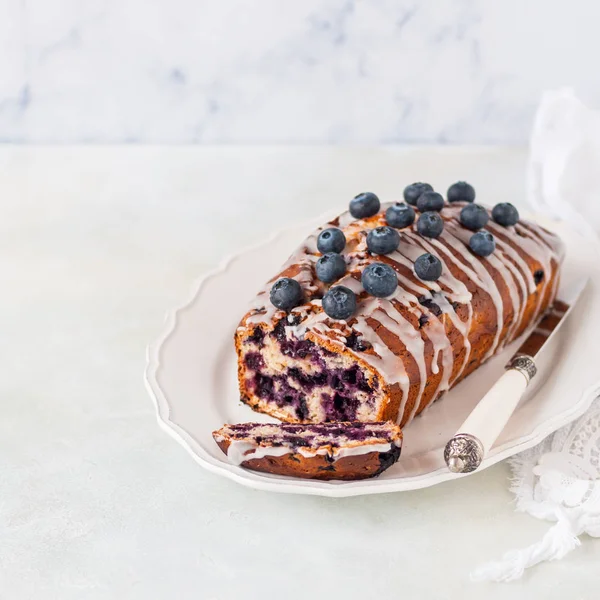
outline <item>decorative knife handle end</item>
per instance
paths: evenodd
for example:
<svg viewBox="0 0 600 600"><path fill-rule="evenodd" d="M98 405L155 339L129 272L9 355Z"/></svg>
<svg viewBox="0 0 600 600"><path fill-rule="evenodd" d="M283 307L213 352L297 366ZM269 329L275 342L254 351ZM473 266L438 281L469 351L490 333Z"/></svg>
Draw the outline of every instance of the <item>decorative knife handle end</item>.
<svg viewBox="0 0 600 600"><path fill-rule="evenodd" d="M514 369L524 375L528 383L534 378L537 372L537 368L534 359L530 356L526 354L516 354L507 365L505 369Z"/></svg>
<svg viewBox="0 0 600 600"><path fill-rule="evenodd" d="M484 457L486 450L492 447L513 412L531 380L536 375L537 369L533 358L525 354L519 354L514 356L506 367L506 371L503 375L480 401L456 434L447 444L444 451L444 458L449 470L454 473L469 473L475 471L480 465Z"/></svg>
<svg viewBox="0 0 600 600"><path fill-rule="evenodd" d="M450 471L454 473L467 473L475 471L482 462L484 455L484 449L480 440L473 435L464 433L457 433L447 444L444 451L444 459Z"/></svg>

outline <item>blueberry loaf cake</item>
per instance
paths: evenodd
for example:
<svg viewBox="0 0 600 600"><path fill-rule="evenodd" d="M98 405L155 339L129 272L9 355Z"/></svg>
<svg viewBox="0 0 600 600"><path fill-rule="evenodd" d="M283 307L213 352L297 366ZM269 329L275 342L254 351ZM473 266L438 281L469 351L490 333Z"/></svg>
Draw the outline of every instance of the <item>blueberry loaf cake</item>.
<svg viewBox="0 0 600 600"><path fill-rule="evenodd" d="M380 423L345 422L341 423L299 424L284 423L278 424L245 423L237 425L227 425L212 434L221 449L233 463L250 469L274 474L325 480L357 480L376 476L396 462L400 455L402 436L400 428L393 423Z"/></svg>
<svg viewBox="0 0 600 600"><path fill-rule="evenodd" d="M460 181L449 188L446 199L427 184L413 184L404 189L404 202L382 204L374 193L362 193L351 201L349 210L311 234L270 282L258 293L248 313L242 318L235 336L241 397L252 408L288 422L356 421L367 422L393 421L403 426L505 345L534 326L555 299L563 250L559 238L537 224L520 219L517 209L509 203L500 203L491 210L475 202L475 192L471 185Z"/></svg>

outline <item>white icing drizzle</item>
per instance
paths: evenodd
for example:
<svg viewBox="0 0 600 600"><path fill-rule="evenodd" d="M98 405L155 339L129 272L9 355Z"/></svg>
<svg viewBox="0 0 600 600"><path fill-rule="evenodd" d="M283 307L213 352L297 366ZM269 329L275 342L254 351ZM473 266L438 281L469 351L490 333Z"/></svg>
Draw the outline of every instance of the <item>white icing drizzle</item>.
<svg viewBox="0 0 600 600"><path fill-rule="evenodd" d="M406 306L411 306L411 304L419 304L417 295L410 292L408 288L412 288L420 298L420 296L429 296L429 291L426 287L422 287L412 281L408 278L401 274L397 273L399 284L391 298L400 302Z"/></svg>
<svg viewBox="0 0 600 600"><path fill-rule="evenodd" d="M259 459L268 456L282 456L291 452L291 448L283 446L262 446L249 442L241 440L231 440L230 444L227 451L227 457L234 465L239 465L248 460L253 459Z"/></svg>
<svg viewBox="0 0 600 600"><path fill-rule="evenodd" d="M510 261L503 263L495 253L486 258L492 267L494 267L501 275L503 280L507 287L512 306L512 321L509 325L505 339L509 338L514 330L515 326L518 326L522 312L521 305L525 306L521 301L516 285L514 271L518 271Z"/></svg>
<svg viewBox="0 0 600 600"><path fill-rule="evenodd" d="M493 303L497 318L497 324L496 331L493 342L484 359L486 359L493 355L498 347L503 326L503 320L504 306L501 294L494 280L481 262L471 254L464 242L464 237L470 233L452 223L447 221L440 239L442 239L462 256L472 268L468 271L475 271L476 277L470 276L477 281L478 286L488 293ZM463 264L458 260L456 264L468 273Z"/></svg>
<svg viewBox="0 0 600 600"><path fill-rule="evenodd" d="M418 284L398 272L399 285L385 309L397 324L381 323L391 332L401 339L418 364L420 376L420 390L413 409L413 413L419 408L427 378L425 362L425 349L424 342L416 354L404 341L404 337L399 334L406 328L415 335L420 335L419 331L409 322L405 320L395 308L391 301L395 300L408 307L419 306L418 297L408 290L412 287L419 296L431 297L430 290ZM437 396L438 391L443 391L449 388L449 380L453 367L453 356L452 347L444 326L427 307L423 306L420 310L427 317L429 322L426 333L433 346L433 354L431 368L432 374L437 374L439 370L438 357L442 353L442 377L433 396ZM388 258L398 263L412 268L412 263L408 262L399 251L389 254ZM465 329L450 305L446 301L453 314L453 319L462 325L457 327L465 337L465 344L470 348ZM400 406L398 422L403 418L405 406ZM462 283L458 282L464 289L468 295L468 291ZM402 401L405 405L407 398L405 394Z"/></svg>
<svg viewBox="0 0 600 600"><path fill-rule="evenodd" d="M433 354L431 366L431 371L435 376L439 371L439 355L442 354L442 377L432 398L437 396L438 391L443 391L449 387L449 379L454 365L452 347L444 325L426 306L421 306L420 310L428 320L428 326L424 332L433 345ZM404 304L408 306L419 304L418 298L408 291L409 286L416 289L419 296L431 297L430 291L426 288L419 286L404 276L398 273L399 285L393 298L398 299ZM446 302L452 311L442 311L449 312L451 319L463 336L467 351L471 348L468 339L468 327L464 326L450 305ZM469 304L469 314L472 314L472 309Z"/></svg>
<svg viewBox="0 0 600 600"><path fill-rule="evenodd" d="M547 239L547 235L539 226L529 223L529 227L536 231L537 235L530 233L522 223L519 223L513 227L509 228L515 235L515 241L523 252L528 256L542 265L545 279L538 294L536 305L532 320L536 320L540 315L542 300L546 293L553 259L558 263L560 259L558 255L552 248ZM527 264L523 260L525 271L530 277L534 292L537 287L532 274ZM556 288L559 282L559 277L554 277L554 287L552 294L553 298L556 293ZM489 227L494 231L501 231L502 228L493 223ZM517 236L517 231L521 234Z"/></svg>
<svg viewBox="0 0 600 600"><path fill-rule="evenodd" d="M401 443L393 442L357 444L352 446L334 447L327 446L316 449L310 449L303 447L299 447L297 452L306 458L310 458L320 454L325 455L329 454L333 457L335 461L348 456L358 456L374 452L381 453L386 453L390 451L395 447L400 447Z"/></svg>
<svg viewBox="0 0 600 600"><path fill-rule="evenodd" d="M455 328L462 334L465 351L465 355L461 367L457 373L455 380L459 378L468 363L471 351L471 345L469 339L469 335L472 322L473 308L471 302L472 296L469 292L470 298L466 304L467 308L467 319L464 323L458 316L451 305L444 310L443 306L444 302L443 296L436 298L436 302L443 312L448 315ZM443 255L446 259L442 260L442 256L439 252L437 255L447 267L447 260L449 260L460 269L464 272L480 287L484 285L475 272L467 267L450 252L439 240L431 239L426 243L428 248L432 250L432 246L442 251ZM449 382L446 388L439 391L444 391L450 387L453 382ZM436 396L438 391L436 389L436 393L432 397L432 401Z"/></svg>
<svg viewBox="0 0 600 600"><path fill-rule="evenodd" d="M426 331L426 335L433 345L434 351L434 356L432 366L432 373L436 375L439 371L439 365L436 358L441 352L444 356L444 365L449 361L452 369L452 354L450 341L446 333L444 326L426 306L422 306L416 311L414 306L419 304L418 298L407 290L408 285L417 289L420 296L430 297L431 295L426 288L421 288L403 276L398 275L399 279L401 278L406 281L404 289L399 286L396 293L389 300L397 300L402 304L411 308L411 312L418 315L419 310L428 319L429 324ZM450 350L449 354L446 350Z"/></svg>
<svg viewBox="0 0 600 600"><path fill-rule="evenodd" d="M314 282L313 272L314 268L314 263L319 259L316 255L318 233L326 227L324 226L318 230L307 238L299 250L290 257L283 266L281 272L293 265L298 265L298 272L291 278L298 281L302 287L307 292L315 292L318 288ZM285 314L270 302L270 290L274 282L270 282L263 288L259 292L252 303L251 308L260 312L250 315L246 318L246 324L252 324L267 323L271 322L277 313Z"/></svg>
<svg viewBox="0 0 600 600"><path fill-rule="evenodd" d="M545 296L550 279L551 267L552 260L559 260L557 253L555 253L547 240L547 236L539 226L530 223L528 228L521 223L517 223L514 227L519 236L519 244L528 255L536 260L542 265L544 272L544 278L542 288L539 292L535 312L534 319L540 316L542 299ZM556 293L556 288L560 279L556 276L554 284L553 295Z"/></svg>
<svg viewBox="0 0 600 600"><path fill-rule="evenodd" d="M339 285L344 286L353 291L357 295L364 291L361 282L353 277L348 275L336 282L335 285Z"/></svg>
<svg viewBox="0 0 600 600"><path fill-rule="evenodd" d="M515 227L502 227L491 221L486 228L495 234L497 250L487 258L474 256L467 245L473 232L461 226L458 217L464 205L444 206L445 228L439 239L424 238L416 233L414 226L400 230L401 242L397 251L387 255L386 260L413 271L415 259L427 251L442 260L443 272L437 282L419 282L397 271L399 286L391 298L381 299L367 297L360 302L351 328L370 344L374 353L356 352L362 360L378 371L386 384L398 384L402 396L398 421L403 420L411 384L403 359L393 352L367 320L370 316L403 344L417 366L419 374L419 392L408 418L412 419L420 406L427 379L426 337L434 348L430 368L433 375L441 374L437 388L431 396L431 401L445 391L461 376L469 362L472 350L469 339L473 318L472 295L465 283L456 277L449 266L458 269L490 298L496 315L496 329L493 341L484 358L492 356L504 342L510 341L522 325L528 299L537 291L537 304L532 322L539 317L543 297L547 294L553 262L560 262L556 238L537 225L519 222ZM349 273L334 285L347 286L358 295L365 295L361 282L351 275L373 260L366 252L362 223L353 228L354 220L347 211L339 217L338 226L344 229L349 242L344 252ZM339 321L342 330L331 326L331 321L321 309L319 299L295 310L304 317L299 325L286 327L287 336L303 339L307 331L336 343L345 344L348 328L346 323ZM319 285L314 279L314 262L318 259L316 244L318 229L281 270L297 263L298 272L294 276L307 291L316 291ZM269 301L270 284L258 294L254 307L263 311L245 318L247 324L272 322L278 311ZM463 338L464 355L460 368L454 369L454 350L449 338L446 318ZM502 293L505 285L513 315L505 339L501 340L505 308ZM397 309L401 306L417 316L426 315L429 321L421 331ZM527 257L543 266L545 281L537 287ZM419 303L421 296L431 300L441 309L442 317L436 317L427 306ZM466 307L466 320L461 320L454 307L454 302ZM558 278L554 276L553 281L555 294ZM493 278L485 264L495 271Z"/></svg>
<svg viewBox="0 0 600 600"><path fill-rule="evenodd" d="M277 308L270 303L268 295L265 291L260 291L252 305L253 309L262 311L264 312L257 312L256 314L250 315L246 318L246 324L252 324L265 323L273 320L273 317L279 312Z"/></svg>
<svg viewBox="0 0 600 600"><path fill-rule="evenodd" d="M357 331L362 335L364 339L370 343L376 355L364 353L360 354L362 359L383 374L387 383L399 383L404 391L408 394L409 379L404 366L402 359L392 352L366 320L378 306L378 299L373 298L366 301L365 306L360 315L356 317L356 322L353 327Z"/></svg>
<svg viewBox="0 0 600 600"><path fill-rule="evenodd" d="M430 244L422 237L408 231L404 233L404 238L412 241L414 245L410 245L401 243L398 251L394 253L394 260L396 256L402 257L402 263L413 271L414 263L425 251L434 255L444 262L444 258L440 256ZM446 287L449 291L443 293L450 296L452 300L463 303L470 302L472 297L465 285L460 281L455 278L450 270L445 268L437 282L427 282L427 287L431 290L442 292L442 285Z"/></svg>
<svg viewBox="0 0 600 600"><path fill-rule="evenodd" d="M306 458L310 458L320 455L331 455L335 461L348 456L358 456L374 452L381 453L389 452L395 447L400 447L401 441L396 441L380 443L367 443L338 447L334 447L327 445L316 448L300 447L296 449L289 445L275 446L265 446L243 440L231 440L227 452L227 457L231 463L238 466L247 461L255 459L261 459L267 457L280 457L289 454L299 454Z"/></svg>
<svg viewBox="0 0 600 600"><path fill-rule="evenodd" d="M355 218L351 215L349 211L345 211L345 212L341 214L338 218L339 227L343 229L355 221Z"/></svg>
<svg viewBox="0 0 600 600"><path fill-rule="evenodd" d="M524 259L521 256L511 245L501 239L497 234L504 233L499 226L494 223L490 222L488 227L496 234L495 239L497 249L512 260L505 259L506 265L520 285L521 292L519 313L514 315L513 324L508 333L507 339L511 339L522 324L527 301L529 295L535 293L536 287L533 275Z"/></svg>
<svg viewBox="0 0 600 600"><path fill-rule="evenodd" d="M521 254L514 249L510 244L502 240L498 234L507 235L507 228L498 225L492 221L490 221L487 227L495 234L496 247L499 248L517 264L527 285L527 294L535 294L536 286L533 275L526 261L522 258Z"/></svg>
<svg viewBox="0 0 600 600"><path fill-rule="evenodd" d="M425 345L418 329L417 329L397 311L397 310L390 301L385 308L385 312L380 309L374 313L373 317L391 332L396 335L405 347L407 352L412 356L417 365L419 373L419 391L413 407L411 411L411 419L413 418L419 406L427 379L427 371L425 361ZM403 404L400 408L399 415L405 415L407 397L403 393Z"/></svg>
<svg viewBox="0 0 600 600"><path fill-rule="evenodd" d="M468 338L473 314L471 303L472 296L465 284L454 276L448 266L447 257L455 264L459 262L453 256L438 240L428 240L414 233L406 232L406 237L439 259L445 267L439 280L450 291L443 294L439 292L434 292L434 300L443 312L448 315L455 328L462 334L465 354L461 367L456 376L458 378L466 366L470 355L471 345ZM431 398L431 402L442 392L446 391L451 386L450 378L454 366L453 355L450 342L444 326L440 329L430 324L431 336L430 338L434 344L434 361L432 365L432 373L437 373L437 365L436 360L437 352L436 348L448 346L449 350L444 357L444 369L442 378ZM463 323L452 306L447 300L446 296L468 306L467 323ZM446 250L443 254L437 252L435 248ZM421 252L413 253L415 260ZM431 323L437 323L436 319Z"/></svg>
<svg viewBox="0 0 600 600"><path fill-rule="evenodd" d="M446 391L451 386L450 377L454 368L453 349L443 323L437 319L429 322L428 334L434 346L434 357L439 350L440 346L443 353L443 376L436 390L432 396L431 402L437 397L438 393ZM462 373L468 361L470 355L471 345L468 338L473 313L471 304L468 305L468 318L467 322L461 321L456 312L444 296L440 294L434 296L433 300L440 308L443 313L448 315L453 325L462 334L465 353L462 365L455 378L458 378Z"/></svg>

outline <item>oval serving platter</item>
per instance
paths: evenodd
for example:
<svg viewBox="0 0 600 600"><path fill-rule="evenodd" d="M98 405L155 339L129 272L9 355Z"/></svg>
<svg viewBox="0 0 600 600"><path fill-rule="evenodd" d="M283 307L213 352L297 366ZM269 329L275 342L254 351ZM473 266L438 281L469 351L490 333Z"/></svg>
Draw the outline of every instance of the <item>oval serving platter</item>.
<svg viewBox="0 0 600 600"><path fill-rule="evenodd" d="M327 220L326 216L279 232L267 241L233 256L198 282L189 300L179 308L168 313L163 333L147 352L146 384L156 407L159 424L191 453L200 465L211 471L250 487L268 491L337 497L410 490L431 486L453 478L468 476L449 473L443 461L443 447L478 401L500 375L508 359L520 344L516 341L454 388L405 428L401 460L377 478L353 482L332 482L296 479L253 472L231 464L213 441L211 433L226 423L249 421L270 422L271 418L253 412L239 401L233 333L250 300L245 291L257 290L268 280L306 235ZM600 331L600 245L597 240L585 237L561 222L552 222L536 214L532 219L558 233L566 244L566 256L559 293L559 298L584 276L591 279L573 313L555 337L541 367L536 386L529 390L494 447L480 466L481 470L537 444L549 434L580 416L600 392L600 383L594 364L596 331Z"/></svg>

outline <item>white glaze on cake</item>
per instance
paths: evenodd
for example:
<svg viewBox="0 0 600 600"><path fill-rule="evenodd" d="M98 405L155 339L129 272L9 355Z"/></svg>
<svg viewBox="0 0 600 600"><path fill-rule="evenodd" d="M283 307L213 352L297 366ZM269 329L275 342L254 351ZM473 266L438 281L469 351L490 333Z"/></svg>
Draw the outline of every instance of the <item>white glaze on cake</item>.
<svg viewBox="0 0 600 600"><path fill-rule="evenodd" d="M234 440L230 442L227 452L227 456L230 462L235 465L241 465L244 461L263 458L267 456L275 457L284 455L292 452L291 448L285 447L262 446L248 442L239 440Z"/></svg>
<svg viewBox="0 0 600 600"><path fill-rule="evenodd" d="M493 342L484 356L484 361L500 349L503 341L511 340L516 332L524 328L523 320L527 300L537 289L537 303L533 317L528 320L533 325L541 316L542 299L547 295L549 282L553 281L553 295L560 278L550 276L562 259L560 246L554 236L535 224L521 221L513 227L502 227L490 221L486 228L496 237L496 251L487 258L476 257L467 245L473 232L460 225L459 216L464 204L446 205L441 213L445 221L443 234L435 240L418 235L415 225L400 230L401 241L398 250L382 259L397 270L399 285L392 297L380 299L366 295L359 280L362 268L374 259L366 254L365 236L362 230L384 223L386 205L382 206L379 222L364 225L345 213L338 218L339 227L344 228L348 242L344 253L349 273L333 285L345 285L361 296L355 316L347 323L330 319L322 310L319 298L314 298L294 311L304 318L300 324L286 328L287 335L294 339L304 339L309 333L312 339L354 355L375 369L387 384L398 384L401 391L400 421L404 416L411 383L403 359L388 346L375 329L380 325L400 341L416 365L419 375L419 392L408 419L419 409L428 371L435 375L441 372L441 378L432 400L448 389L461 375L468 364L472 350L469 340L473 316L472 295L467 286L451 272L450 267L459 270L491 299L496 325ZM315 292L323 293L328 287L315 280L313 267L319 256L316 249L316 239L321 230L332 225L328 224L313 233L281 270L296 265L297 273L290 275L299 281L310 299ZM406 276L402 269L413 270L415 258L428 251L442 260L443 275L435 282L416 281ZM245 325L262 324L268 326L279 319L278 310L269 302L270 282L258 295L253 305L256 312L246 318ZM454 359L445 319L460 333L464 349L464 357L453 378ZM371 346L374 353L345 348L348 326ZM538 286L523 253L544 270L544 278ZM401 307L417 318L424 316L429 320L420 330L400 311ZM442 313L439 320L420 299L433 301ZM433 358L429 361L426 355L424 337L433 345ZM502 335L507 314L512 314L506 335ZM503 286L508 291L507 306L503 298Z"/></svg>
<svg viewBox="0 0 600 600"><path fill-rule="evenodd" d="M334 462L342 458L350 456L358 456L375 452L378 453L386 453L391 451L395 446L400 448L400 444L393 443L365 443L347 447L335 448L330 446L313 449L309 449L301 447L296 449L290 446L264 446L238 440L234 440L230 442L227 452L227 457L232 464L240 465L244 462L254 459L260 459L266 457L279 457L289 454L299 454L307 459L319 455L327 455L331 456Z"/></svg>
<svg viewBox="0 0 600 600"><path fill-rule="evenodd" d="M257 443L251 440L242 440L230 439L227 451L227 457L232 464L239 465L247 461L267 457L280 457L289 454L298 454L306 458L310 458L320 455L327 455L334 462L342 458L353 456L359 456L371 453L386 453L401 446L401 439L388 441L376 440L367 440L360 442L346 442L345 445L335 446L325 441L321 445L314 447L296 447L289 443L279 446ZM226 440L224 436L215 435L215 441L220 442Z"/></svg>

